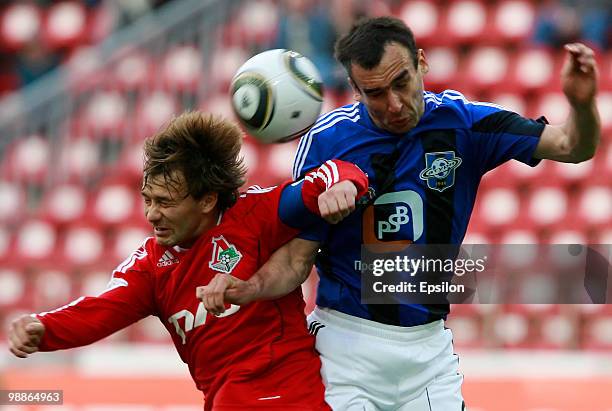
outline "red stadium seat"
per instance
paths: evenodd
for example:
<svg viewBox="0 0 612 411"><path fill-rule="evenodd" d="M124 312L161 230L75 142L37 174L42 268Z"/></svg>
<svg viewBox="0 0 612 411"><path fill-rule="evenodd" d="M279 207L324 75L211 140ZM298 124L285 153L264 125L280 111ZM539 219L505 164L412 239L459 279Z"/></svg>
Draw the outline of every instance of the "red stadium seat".
<svg viewBox="0 0 612 411"><path fill-rule="evenodd" d="M17 223L22 219L26 204L26 197L21 186L15 183L4 181L0 181L0 223L4 224L13 223Z"/></svg>
<svg viewBox="0 0 612 411"><path fill-rule="evenodd" d="M260 164L260 168L265 165L264 173L268 175L277 182L287 180L292 178L292 166L294 155L297 150L297 140L296 140L283 144L276 144L265 147L268 157L266 162ZM262 173L258 173L260 177Z"/></svg>
<svg viewBox="0 0 612 411"><path fill-rule="evenodd" d="M414 1L406 1L398 12L397 17L403 20L413 32L416 41L419 47L426 47L432 44L439 44L444 42L444 36L441 36L439 30L441 17L439 8L434 1L428 0L416 0Z"/></svg>
<svg viewBox="0 0 612 411"><path fill-rule="evenodd" d="M603 133L609 137L612 136L612 115L608 114L612 112L612 87L608 90L603 90L598 93L597 100L597 104L600 115L602 126Z"/></svg>
<svg viewBox="0 0 612 411"><path fill-rule="evenodd" d="M231 105L230 95L226 92L221 93L213 94L212 96L204 100L200 108L202 112L207 112L215 114L220 115L226 118L231 119L235 118L235 115Z"/></svg>
<svg viewBox="0 0 612 411"><path fill-rule="evenodd" d="M526 49L520 49L515 55L509 77L509 81L516 86L516 92L532 92L550 88L550 84L555 81L558 76L556 72L555 61L554 56L549 49L541 48L528 48Z"/></svg>
<svg viewBox="0 0 612 411"><path fill-rule="evenodd" d="M128 91L139 90L153 87L153 83L155 71L149 56L143 52L137 51L133 51L127 53L119 58L119 60L112 70L115 84L121 91Z"/></svg>
<svg viewBox="0 0 612 411"><path fill-rule="evenodd" d="M18 139L9 150L9 154L7 166L7 176L24 182L41 183L47 176L50 158L50 149L49 142L40 136L34 135L24 138Z"/></svg>
<svg viewBox="0 0 612 411"><path fill-rule="evenodd" d="M122 180L122 182L131 186L138 187L142 180L143 174L143 143L140 141L124 146L121 152L119 160L117 163L112 165L114 175L118 178Z"/></svg>
<svg viewBox="0 0 612 411"><path fill-rule="evenodd" d="M63 184L47 190L44 195L43 204L41 208L46 218L55 224L61 225L73 223L81 219L85 213L87 202L87 194L82 186L74 184Z"/></svg>
<svg viewBox="0 0 612 411"><path fill-rule="evenodd" d="M505 83L507 79L507 74L509 63L509 59L507 53L504 49L497 47L487 47L475 47L471 53L464 61L462 70L463 74L463 82L471 84L476 92L488 91L494 88L500 90L505 87Z"/></svg>
<svg viewBox="0 0 612 411"><path fill-rule="evenodd" d="M37 270L33 275L32 280L32 290L34 306L31 308L37 312L51 310L62 306L71 301L75 295L73 293L72 280L68 271L56 268L46 268Z"/></svg>
<svg viewBox="0 0 612 411"><path fill-rule="evenodd" d="M517 348L529 346L530 328L526 316L517 313L509 312L497 314L493 326L494 337L500 342L502 346L509 348Z"/></svg>
<svg viewBox="0 0 612 411"><path fill-rule="evenodd" d="M260 159L260 153L257 144L252 142L251 140L247 138L243 142L241 149L241 156L243 157L245 166L247 167L247 186L251 184L260 184L257 180L258 175L257 175L256 171L261 163Z"/></svg>
<svg viewBox="0 0 612 411"><path fill-rule="evenodd" d="M581 194L578 203L578 218L586 225L590 225L595 227L607 224L612 221L612 189L609 185L607 186L594 185L585 188Z"/></svg>
<svg viewBox="0 0 612 411"><path fill-rule="evenodd" d="M59 163L60 171L66 180L83 181L95 176L100 167L100 147L96 141L88 137L75 138L67 137L64 140L60 148L60 161Z"/></svg>
<svg viewBox="0 0 612 411"><path fill-rule="evenodd" d="M480 200L480 205L479 210L482 214L483 220L492 226L504 226L513 224L519 213L520 202L517 193L513 190L502 188L492 189L484 193Z"/></svg>
<svg viewBox="0 0 612 411"><path fill-rule="evenodd" d="M539 99L533 107L533 112L528 114L530 117L535 118L542 116L546 117L550 124L560 124L564 123L569 113L569 105L565 96L562 92L557 91L541 94L539 95Z"/></svg>
<svg viewBox="0 0 612 411"><path fill-rule="evenodd" d="M119 138L123 136L123 132L125 125L125 120L128 116L128 106L123 96L119 93L115 91L98 91L90 100L84 112L85 132L89 134L93 137L110 137Z"/></svg>
<svg viewBox="0 0 612 411"><path fill-rule="evenodd" d="M136 116L137 121L136 128L139 137L144 138L148 137L154 134L178 112L179 108L175 100L172 95L161 91L156 91L151 94L141 98L138 104Z"/></svg>
<svg viewBox="0 0 612 411"><path fill-rule="evenodd" d="M168 91L185 91L196 92L202 84L203 80L202 76L203 72L202 56L200 51L191 46L183 46L174 49L167 53L162 64L161 70L163 84Z"/></svg>
<svg viewBox="0 0 612 411"><path fill-rule="evenodd" d="M26 283L24 273L19 270L8 267L0 267L0 309L1 307L3 312L6 308L19 303L22 303L26 296Z"/></svg>
<svg viewBox="0 0 612 411"><path fill-rule="evenodd" d="M595 350L608 350L612 349L612 315L608 314L609 315L594 316L588 319L583 328L583 342L582 347L586 349Z"/></svg>
<svg viewBox="0 0 612 411"><path fill-rule="evenodd" d="M10 253L12 241L12 231L7 227L3 225L0 225L0 266L4 266L6 261L10 259L11 253Z"/></svg>
<svg viewBox="0 0 612 411"><path fill-rule="evenodd" d="M491 94L490 101L503 107L507 110L515 112L524 116L527 112L527 100L521 96L521 94L514 92L504 92L497 94Z"/></svg>
<svg viewBox="0 0 612 411"><path fill-rule="evenodd" d="M457 44L475 43L481 41L487 27L488 14L485 5L482 1L472 0L458 0L450 3L447 10L445 34L450 38L446 40Z"/></svg>
<svg viewBox="0 0 612 411"><path fill-rule="evenodd" d="M134 342L155 343L160 343L167 344L169 341L169 337L167 331L164 326L160 323L159 319L153 316L149 316L141 320L134 325L130 327L129 331L130 333L130 341Z"/></svg>
<svg viewBox="0 0 612 411"><path fill-rule="evenodd" d="M87 19L87 12L83 4L73 1L61 1L53 4L49 7L43 27L43 37L45 41L50 47L55 48L74 47L78 45L85 36Z"/></svg>
<svg viewBox="0 0 612 411"><path fill-rule="evenodd" d="M89 296L96 296L105 290L111 278L112 271L121 261L111 262L107 264L93 267L83 272L80 284L80 290L74 295Z"/></svg>
<svg viewBox="0 0 612 411"><path fill-rule="evenodd" d="M508 169L510 173L519 185L525 185L536 186L542 183L545 183L549 181L550 164L546 161L542 162L535 167L532 167L518 161L510 161L508 164Z"/></svg>
<svg viewBox="0 0 612 411"><path fill-rule="evenodd" d="M502 234L499 240L499 255L500 261L505 267L518 268L526 268L534 265L537 261L539 257L539 247L537 246L538 240L535 230L526 228L514 228L506 231Z"/></svg>
<svg viewBox="0 0 612 411"><path fill-rule="evenodd" d="M150 226L143 222L143 224L137 225L133 224L120 227L116 233L111 237L111 241L108 243L113 245L112 246L110 257L112 261L120 262L126 258L141 245L146 238L151 236L152 232Z"/></svg>
<svg viewBox="0 0 612 411"><path fill-rule="evenodd" d="M135 189L120 183L110 182L101 186L94 195L93 204L91 210L93 213L92 217L103 224L112 225L122 224L128 221L134 215L136 206L137 206L134 193Z"/></svg>
<svg viewBox="0 0 612 411"><path fill-rule="evenodd" d="M6 8L0 17L0 40L4 48L15 51L18 50L28 43L34 41L40 30L41 22L41 11L35 4L23 2L15 2Z"/></svg>
<svg viewBox="0 0 612 411"><path fill-rule="evenodd" d="M534 5L530 1L520 0L503 0L497 4L493 12L494 28L497 37L504 41L515 43L522 42L530 36L535 21L536 13Z"/></svg>
<svg viewBox="0 0 612 411"><path fill-rule="evenodd" d="M17 258L25 260L38 261L45 261L56 258L56 241L57 235L53 225L48 222L38 219L34 219L26 222L20 226L16 233L15 253Z"/></svg>
<svg viewBox="0 0 612 411"><path fill-rule="evenodd" d="M445 326L453 330L453 343L459 348L478 348L483 347L485 342L482 335L482 325L479 320L479 318L473 315L468 316L458 314L458 307L468 306L470 305L454 305L451 310L452 314L447 321Z"/></svg>
<svg viewBox="0 0 612 411"><path fill-rule="evenodd" d="M579 163L572 163L552 162L551 173L561 182L567 185L574 184L582 182L587 183L586 179L589 178L593 170L595 162L592 160Z"/></svg>
<svg viewBox="0 0 612 411"><path fill-rule="evenodd" d="M559 349L575 348L578 340L579 326L574 318L566 314L560 315L549 315L539 317L539 331L541 338L538 348Z"/></svg>
<svg viewBox="0 0 612 411"><path fill-rule="evenodd" d="M612 224L610 224L609 227L603 227L597 230L596 231L593 237L593 241L590 243L597 244L612 244Z"/></svg>
<svg viewBox="0 0 612 411"><path fill-rule="evenodd" d="M426 56L429 66L429 71L425 77L427 89L436 92L440 92L449 88L453 88L457 81L457 75L459 67L459 55L455 49L448 47L433 47L426 50Z"/></svg>
<svg viewBox="0 0 612 411"><path fill-rule="evenodd" d="M526 200L526 211L528 219L536 229L553 226L562 223L568 212L569 206L569 200L565 191L558 185L550 185L546 186L539 186L530 192Z"/></svg>
<svg viewBox="0 0 612 411"><path fill-rule="evenodd" d="M494 188L513 188L517 186L519 182L514 177L511 171L508 163L487 172L483 177L479 188L480 190Z"/></svg>
<svg viewBox="0 0 612 411"><path fill-rule="evenodd" d="M258 0L248 2L239 10L234 27L239 28L239 34L241 38L241 44L250 45L256 44L263 47L267 46L273 43L278 23L278 6L271 1L267 0Z"/></svg>
<svg viewBox="0 0 612 411"><path fill-rule="evenodd" d="M98 262L103 257L104 245L104 238L100 232L100 228L91 224L79 224L71 227L65 232L63 247L63 253L65 258L71 265L80 266L94 264Z"/></svg>
<svg viewBox="0 0 612 411"><path fill-rule="evenodd" d="M211 92L219 92L226 93L229 87L232 78L237 70L250 56L241 47L228 47L217 50L211 58L212 64L210 76L208 81L208 83L217 87Z"/></svg>

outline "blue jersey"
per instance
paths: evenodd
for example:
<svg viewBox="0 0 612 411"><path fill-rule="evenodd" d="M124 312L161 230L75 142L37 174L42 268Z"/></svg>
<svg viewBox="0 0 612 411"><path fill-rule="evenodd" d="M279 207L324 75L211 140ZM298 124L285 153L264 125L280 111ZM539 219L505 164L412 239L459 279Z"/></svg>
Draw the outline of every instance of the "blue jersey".
<svg viewBox="0 0 612 411"><path fill-rule="evenodd" d="M370 184L376 191L376 200L370 205L355 212L339 224L329 227L325 233L312 233L301 237L322 241L322 246L316 264L320 279L316 304L355 316L388 324L406 326L421 325L447 316L449 305L367 305L361 303L360 265L361 244L461 244L465 234L481 177L488 171L513 158L534 167L539 161L532 156L545 125L522 117L493 104L467 101L459 92L448 90L439 94L424 92L425 107L423 116L415 128L403 135L391 134L377 127L370 118L365 105L358 103L342 107L320 117L315 125L300 141L293 168L294 180L329 159L336 158L355 163L369 175Z"/></svg>

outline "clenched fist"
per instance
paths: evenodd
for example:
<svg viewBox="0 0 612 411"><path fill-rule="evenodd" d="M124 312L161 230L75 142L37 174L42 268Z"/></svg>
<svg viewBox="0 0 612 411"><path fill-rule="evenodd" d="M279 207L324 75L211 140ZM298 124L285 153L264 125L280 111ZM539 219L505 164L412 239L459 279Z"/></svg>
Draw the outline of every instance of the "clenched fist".
<svg viewBox="0 0 612 411"><path fill-rule="evenodd" d="M22 358L28 357L28 355L38 351L38 347L45 331L45 328L41 321L30 315L25 315L12 322L8 333L9 347L10 351L16 356Z"/></svg>

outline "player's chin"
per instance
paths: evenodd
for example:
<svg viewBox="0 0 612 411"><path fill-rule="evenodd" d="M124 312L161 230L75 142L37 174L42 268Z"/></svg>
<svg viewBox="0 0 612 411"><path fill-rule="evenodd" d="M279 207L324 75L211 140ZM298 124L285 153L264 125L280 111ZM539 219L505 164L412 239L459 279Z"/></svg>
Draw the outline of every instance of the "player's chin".
<svg viewBox="0 0 612 411"><path fill-rule="evenodd" d="M160 236L160 235L155 234L155 238L157 243L162 246L173 246L175 243L172 238L172 237L164 235Z"/></svg>

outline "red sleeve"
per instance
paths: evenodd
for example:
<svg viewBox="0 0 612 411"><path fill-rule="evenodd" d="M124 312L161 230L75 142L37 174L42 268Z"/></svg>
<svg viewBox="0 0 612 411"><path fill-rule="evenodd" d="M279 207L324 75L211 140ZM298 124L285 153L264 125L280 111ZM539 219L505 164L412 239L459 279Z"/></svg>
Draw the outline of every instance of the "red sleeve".
<svg viewBox="0 0 612 411"><path fill-rule="evenodd" d="M256 233L260 239L260 256L265 261L271 253L298 234L301 230L314 224L322 224L326 222L320 218L318 203L319 195L341 181L349 180L353 182L357 188L356 200L368 192L368 177L357 166L351 163L339 160L330 160L295 183L287 182L278 187L270 188L251 187L244 196L246 201L231 211L240 216L241 221L246 230Z"/></svg>
<svg viewBox="0 0 612 411"><path fill-rule="evenodd" d="M313 214L320 215L318 203L318 196L336 184L343 181L348 180L354 183L358 191L356 199L360 198L368 192L368 177L360 168L352 163L334 159L335 160L329 160L316 169L306 174L304 178L304 183L302 189L302 198L305 205Z"/></svg>
<svg viewBox="0 0 612 411"><path fill-rule="evenodd" d="M52 311L35 315L45 325L45 331L40 346L40 351L51 351L72 348L87 345L99 340L155 312L153 288L150 266L146 242L121 264L115 270L106 290L94 297L82 297L64 306Z"/></svg>

